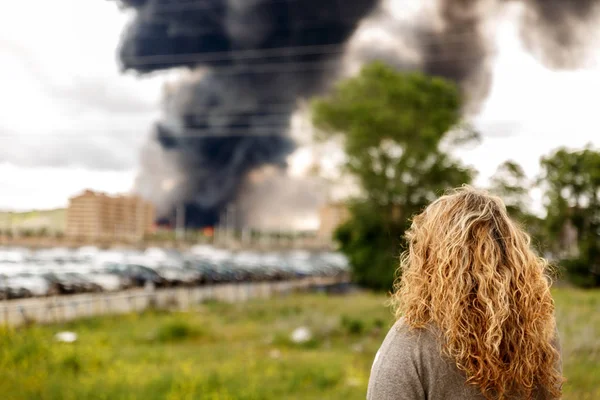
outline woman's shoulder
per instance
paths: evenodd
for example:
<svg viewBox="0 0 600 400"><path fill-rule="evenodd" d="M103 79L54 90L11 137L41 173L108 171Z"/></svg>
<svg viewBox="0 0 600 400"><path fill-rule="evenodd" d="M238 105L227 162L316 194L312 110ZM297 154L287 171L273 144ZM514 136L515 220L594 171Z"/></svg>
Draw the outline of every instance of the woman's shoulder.
<svg viewBox="0 0 600 400"><path fill-rule="evenodd" d="M400 318L390 329L375 358L371 373L369 388L368 399L421 399L425 398L440 399L482 399L474 388L466 386L464 377L458 370L455 364L443 357L441 353L441 340L437 330L432 325L421 328L412 327L404 318Z"/></svg>
<svg viewBox="0 0 600 400"><path fill-rule="evenodd" d="M425 391L421 381L418 363L418 343L420 334L411 329L402 317L391 327L374 359L369 382L367 396L367 400L394 399L420 399L425 398Z"/></svg>
<svg viewBox="0 0 600 400"><path fill-rule="evenodd" d="M420 369L425 361L431 356L439 352L439 348L437 339L433 329L429 328L414 328L410 326L404 317L396 321L387 334L379 350L376 355L373 367L374 368L378 365L384 365L391 361L396 368L403 366L411 366L415 368Z"/></svg>
<svg viewBox="0 0 600 400"><path fill-rule="evenodd" d="M420 328L413 327L406 321L405 317L400 317L395 323L389 331L384 342L395 347L401 347L405 349L409 349L423 351L433 350L438 351L438 347L439 340L435 328L432 326L428 326Z"/></svg>

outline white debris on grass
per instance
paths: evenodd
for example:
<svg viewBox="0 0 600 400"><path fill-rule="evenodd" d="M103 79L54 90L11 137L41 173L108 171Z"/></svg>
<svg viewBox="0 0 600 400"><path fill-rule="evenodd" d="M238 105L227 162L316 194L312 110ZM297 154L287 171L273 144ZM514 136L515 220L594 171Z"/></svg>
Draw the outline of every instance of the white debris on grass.
<svg viewBox="0 0 600 400"><path fill-rule="evenodd" d="M361 382L359 379L355 378L349 378L346 383L348 384L346 385L353 387L357 387L361 386Z"/></svg>
<svg viewBox="0 0 600 400"><path fill-rule="evenodd" d="M281 358L281 352L277 349L272 349L269 354L270 358L274 359L278 359Z"/></svg>
<svg viewBox="0 0 600 400"><path fill-rule="evenodd" d="M263 341L264 344L269 345L273 343L274 341L274 336L272 335L270 335L266 337L265 338Z"/></svg>
<svg viewBox="0 0 600 400"><path fill-rule="evenodd" d="M352 344L352 348L351 346L353 352L360 353L364 351L364 347L361 343L357 343L353 345Z"/></svg>
<svg viewBox="0 0 600 400"><path fill-rule="evenodd" d="M72 343L76 341L78 337L76 333L67 331L57 333L54 337L56 341L66 343Z"/></svg>
<svg viewBox="0 0 600 400"><path fill-rule="evenodd" d="M311 340L312 338L312 333L310 329L306 327L300 327L296 329L292 332L291 339L294 343L305 343Z"/></svg>

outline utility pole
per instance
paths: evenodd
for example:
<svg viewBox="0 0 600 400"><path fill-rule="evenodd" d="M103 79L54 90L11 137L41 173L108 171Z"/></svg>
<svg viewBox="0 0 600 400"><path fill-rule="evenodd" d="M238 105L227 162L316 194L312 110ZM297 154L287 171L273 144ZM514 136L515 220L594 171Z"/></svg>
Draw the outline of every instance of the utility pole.
<svg viewBox="0 0 600 400"><path fill-rule="evenodd" d="M236 209L234 205L230 205L227 209L227 235L228 247L234 246L233 245L235 238L235 231L236 223L235 219L236 215L235 216Z"/></svg>
<svg viewBox="0 0 600 400"><path fill-rule="evenodd" d="M217 225L215 231L215 236L214 241L215 245L219 246L219 245L223 244L226 233L225 228L226 230L226 215L227 215L225 211L222 211L219 216L218 224Z"/></svg>
<svg viewBox="0 0 600 400"><path fill-rule="evenodd" d="M135 227L134 234L138 242L138 243L143 241L145 232L143 220L143 213L139 211L142 204L142 199L136 196L135 199Z"/></svg>
<svg viewBox="0 0 600 400"><path fill-rule="evenodd" d="M185 239L185 206L182 202L176 209L176 224L175 233L176 239L177 241L181 241Z"/></svg>
<svg viewBox="0 0 600 400"><path fill-rule="evenodd" d="M241 240L242 246L247 248L250 247L251 243L251 233L249 228L247 227L243 227L245 228L242 228L241 236Z"/></svg>
<svg viewBox="0 0 600 400"><path fill-rule="evenodd" d="M284 231L281 225L279 225L277 229L277 242L276 246L280 248L284 247L283 246L284 240Z"/></svg>

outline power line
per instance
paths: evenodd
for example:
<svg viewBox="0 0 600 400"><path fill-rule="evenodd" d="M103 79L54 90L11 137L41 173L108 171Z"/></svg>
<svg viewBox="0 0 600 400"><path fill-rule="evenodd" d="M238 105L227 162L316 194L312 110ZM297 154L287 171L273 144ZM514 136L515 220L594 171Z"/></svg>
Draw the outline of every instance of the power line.
<svg viewBox="0 0 600 400"><path fill-rule="evenodd" d="M294 103L281 103L282 108L286 107L284 112L274 112L264 113L266 108L261 106L256 107L238 108L218 108L205 110L204 114L195 110L191 110L181 113L181 117L192 116L190 117L202 116L213 117L213 116L226 118L230 117L234 118L248 116L263 119L267 119L273 117L280 117L284 116L286 117L290 115L290 110L295 110L296 104ZM251 112L260 112L260 114L248 114Z"/></svg>
<svg viewBox="0 0 600 400"><path fill-rule="evenodd" d="M167 139L174 139L188 137L209 138L224 137L241 137L264 136L279 136L286 137L290 128L289 124L282 125L270 124L259 125L246 127L223 127L201 128L181 128L180 133L172 133L173 131L167 129L168 134L163 136ZM76 132L68 132L51 134L43 133L28 134L8 133L0 133L0 137L20 137L24 138L31 137L90 137L90 134L95 135L110 136L111 129L107 129L102 132L85 130ZM134 135L139 135L141 131L131 130L124 132L120 130L118 132L120 137ZM149 131L144 129L143 134Z"/></svg>
<svg viewBox="0 0 600 400"><path fill-rule="evenodd" d="M247 133L251 135L252 133L257 132L259 133L266 132L272 133L274 130L289 129L289 124L259 124L257 125L250 125L247 127L219 127L199 128L189 127L179 128L184 132L201 134L204 133L208 133L218 135L221 133L230 134L242 134ZM170 132L170 128L166 128L166 132ZM255 128L264 128L258 130Z"/></svg>
<svg viewBox="0 0 600 400"><path fill-rule="evenodd" d="M149 65L166 62L171 63L182 62L180 63L193 62L201 63L204 62L230 62L240 60L246 60L277 57L284 57L308 55L333 55L342 54L347 51L348 42L318 45L289 46L255 49L222 51L189 53L161 54L138 56L127 56L123 57L123 62L131 62L143 65ZM443 35L446 44L463 44L469 42L465 39L473 36L467 33L461 33L459 34ZM426 50L429 47L438 47L437 43L428 43L419 47ZM437 33L421 34L418 37L437 37L442 34Z"/></svg>
<svg viewBox="0 0 600 400"><path fill-rule="evenodd" d="M213 75L228 74L261 73L286 72L307 72L317 70L321 70L334 69L342 66L341 60L330 60L328 61L308 61L286 62L272 62L256 64L241 64L218 67L207 65L198 65L199 69L203 67ZM429 58L425 60L427 64L456 61L466 61L486 58L478 55L470 57L455 57L457 53L453 53ZM153 56L153 61L147 64L142 62L134 65L137 67L156 64L177 64L169 61L172 56L163 55L159 61L159 56ZM375 56L371 61L378 60ZM193 57L190 54L185 56Z"/></svg>
<svg viewBox="0 0 600 400"><path fill-rule="evenodd" d="M328 29L332 23L339 27L341 26L357 28L363 21L369 18L370 14L362 14L352 17L346 16L345 18L337 16L335 18L323 19L316 18L310 19L303 19L291 20L287 28L280 28L276 30L272 30L271 33L284 32L288 32L302 29L304 31L310 31ZM168 24L173 24L173 19L166 17L168 13L154 13L153 21ZM220 33L224 30L208 27L203 27L202 34L216 33ZM199 36L196 34L188 34L184 33L178 36ZM150 37L153 35L143 35L146 37ZM350 33L355 29L349 29Z"/></svg>
<svg viewBox="0 0 600 400"><path fill-rule="evenodd" d="M277 63L250 64L236 65L214 68L207 67L207 70L211 76L228 75L260 74L271 73L306 73L314 71L333 70L340 67L340 63L337 61L318 61L320 62L313 61L299 62ZM146 64L139 64L136 66L143 66ZM165 64L171 64L166 62L165 62Z"/></svg>
<svg viewBox="0 0 600 400"><path fill-rule="evenodd" d="M217 4L213 1L203 1L193 0L195 1L176 2L150 3L150 5L146 7L130 7L139 11L141 9L149 10L153 15L162 14L169 14L173 12L193 10L219 10L221 5ZM291 7L297 7L301 6L301 0L270 0L261 2L261 5L275 5L285 3L288 5L288 12L291 11ZM336 22L340 21L339 16L345 14L342 12L348 8L342 8L338 0L336 9L338 12L331 12L331 15L337 17ZM359 20L370 13L362 14L356 16ZM377 9L375 3L372 8ZM357 21L356 17L353 21Z"/></svg>
<svg viewBox="0 0 600 400"><path fill-rule="evenodd" d="M290 138L292 137L285 132L290 128L286 125L285 129L277 129L277 126L272 129L264 129L260 130L252 129L229 129L225 130L203 129L193 129L187 128L183 129L184 134L178 134L166 135L165 139L192 138L228 138L235 137L246 138L266 136L269 137L275 137Z"/></svg>
<svg viewBox="0 0 600 400"><path fill-rule="evenodd" d="M242 60L303 55L330 55L343 53L345 44L329 44L325 45L303 46L295 46L261 49L239 50L214 52L200 53L187 53L139 56L134 56L124 57L122 61L129 62L140 63L144 65L150 65L154 63L162 63L166 61L171 63L178 62L196 62L200 63L205 62L221 62Z"/></svg>
<svg viewBox="0 0 600 400"><path fill-rule="evenodd" d="M158 9L173 9L177 10L178 9L197 8L202 9L209 8L217 8L214 1L202 0L192 0L188 1L177 1L165 2L157 4L152 4L153 8ZM274 4L281 3L288 3L288 4L300 1L301 0L270 0L266 3Z"/></svg>
<svg viewBox="0 0 600 400"><path fill-rule="evenodd" d="M173 140L189 138L225 138L238 137L242 138L259 137L279 137L293 139L294 137L291 133L291 127L288 125L283 126L275 125L271 126L265 124L261 129L224 127L224 129L208 128L204 129L194 128L183 128L180 133L164 135L165 140L173 139ZM17 133L5 134L0 132L0 138L29 137L80 137L83 135L90 137L105 136L111 131L108 129L103 132L86 130L78 132L53 134L41 133L22 135ZM512 131L504 132L482 133L482 138L506 137L512 135ZM141 132L132 130L127 132L120 131L120 137L123 137L125 133L129 134L125 136L146 134L153 130L144 130ZM159 139L153 132L152 138Z"/></svg>
<svg viewBox="0 0 600 400"><path fill-rule="evenodd" d="M320 56L344 54L347 50L348 45L345 41L344 43L319 45L289 46L255 49L208 52L188 53L162 54L139 56L123 56L122 61L142 65L148 65L166 63L181 63L194 62L198 63L219 62L230 62L242 60L264 59L276 57L285 57L315 55ZM453 44L468 43L464 39L472 36L465 34L445 35L445 44ZM437 47L437 43L429 43L419 48Z"/></svg>
<svg viewBox="0 0 600 400"><path fill-rule="evenodd" d="M287 3L287 15L292 22L290 26L297 29L326 24L335 23L339 26L341 22L346 22L347 26L357 26L366 17L372 14L371 12L356 14L348 16L348 8L344 8L340 6L339 1L335 12L330 10L330 14L325 19L322 13L315 15L313 19L294 19L292 16L294 10L298 9L301 5L299 0L271 0L260 3L275 5L279 3ZM181 11L187 11L194 12L194 10L205 11L211 14L214 20L214 14L221 9L217 3L202 1L204 2L191 1L189 2L179 2L156 4L143 8L132 7L140 13L142 9L152 16L153 21L168 23L173 19L164 16L179 15ZM221 30L204 28L203 33L222 32ZM372 9L376 10L377 8L374 4ZM162 14L163 18L159 18Z"/></svg>
<svg viewBox="0 0 600 400"><path fill-rule="evenodd" d="M259 64L249 64L235 65L224 67L214 67L206 66L207 71L211 76L228 75L246 75L272 73L307 73L309 72L342 69L343 65L338 59L331 61L318 61L265 63ZM417 67L423 62L427 65L440 64L455 61L473 61L486 59L487 58L479 55L468 57L455 58L456 53L417 61L414 66ZM135 67L141 67L147 64L141 63ZM374 61L378 59L376 57L369 61ZM164 64L172 64L165 60ZM197 67L204 67L200 65Z"/></svg>

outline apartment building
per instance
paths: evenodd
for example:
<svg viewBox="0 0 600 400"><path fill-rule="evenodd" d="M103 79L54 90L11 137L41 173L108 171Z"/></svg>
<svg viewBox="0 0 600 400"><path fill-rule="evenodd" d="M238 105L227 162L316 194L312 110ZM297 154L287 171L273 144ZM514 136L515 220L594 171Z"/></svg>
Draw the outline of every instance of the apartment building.
<svg viewBox="0 0 600 400"><path fill-rule="evenodd" d="M332 240L335 230L342 224L347 221L350 216L348 208L346 204L341 202L331 203L325 205L321 208L319 213L320 225L318 231L318 236L319 238L327 241Z"/></svg>
<svg viewBox="0 0 600 400"><path fill-rule="evenodd" d="M80 195L70 198L67 210L66 235L73 238L92 240L122 240L133 241L140 240L147 234L152 232L154 226L155 214L154 207L139 196L112 196L102 193L87 190Z"/></svg>

